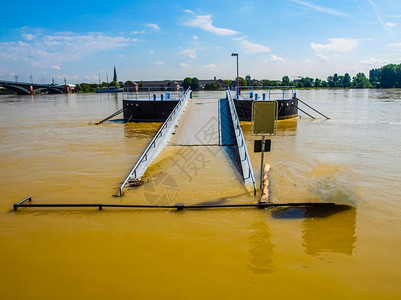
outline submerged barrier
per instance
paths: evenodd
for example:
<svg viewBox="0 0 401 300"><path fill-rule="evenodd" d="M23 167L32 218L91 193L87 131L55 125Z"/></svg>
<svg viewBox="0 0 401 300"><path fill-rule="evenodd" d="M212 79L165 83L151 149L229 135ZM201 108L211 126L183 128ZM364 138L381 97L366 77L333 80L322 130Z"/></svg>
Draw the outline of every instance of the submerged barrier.
<svg viewBox="0 0 401 300"><path fill-rule="evenodd" d="M72 208L97 207L99 210L103 210L103 208L120 208L143 209L176 209L177 211L181 211L185 209L200 209L223 208L257 208L262 209L266 208L283 207L332 207L337 205L334 203L274 203L238 204L227 204L193 205L187 205L183 203L177 203L173 205L141 205L119 204L96 204L92 203L82 204L63 204L57 203L53 204L35 203L31 203L33 197L29 196L12 205L15 212L19 208L47 208ZM29 202L28 204L25 202Z"/></svg>

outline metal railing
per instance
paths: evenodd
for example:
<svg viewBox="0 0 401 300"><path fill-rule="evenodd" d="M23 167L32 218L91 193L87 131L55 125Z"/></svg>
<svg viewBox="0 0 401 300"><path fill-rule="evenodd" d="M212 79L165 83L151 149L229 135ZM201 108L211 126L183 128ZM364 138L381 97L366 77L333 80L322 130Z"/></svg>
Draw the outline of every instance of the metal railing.
<svg viewBox="0 0 401 300"><path fill-rule="evenodd" d="M241 94L238 100L271 100L290 99L296 96L296 86L246 86L242 87L241 85Z"/></svg>
<svg viewBox="0 0 401 300"><path fill-rule="evenodd" d="M231 116L234 128L240 158L243 176L244 181L246 186L248 190L251 190L250 185L253 185L253 191L256 196L256 183L253 170L247 148L236 110L234 102L230 91L228 90L226 91L227 99L231 112Z"/></svg>
<svg viewBox="0 0 401 300"><path fill-rule="evenodd" d="M141 88L129 87L124 89L123 94L123 100L138 101L159 101L180 100L184 95L184 89L175 87L155 87Z"/></svg>
<svg viewBox="0 0 401 300"><path fill-rule="evenodd" d="M141 178L150 164L163 149L167 145L187 106L191 91L190 87L184 94L171 113L159 130L155 135L130 172L120 187L119 191L121 197L123 194L123 190L129 180Z"/></svg>

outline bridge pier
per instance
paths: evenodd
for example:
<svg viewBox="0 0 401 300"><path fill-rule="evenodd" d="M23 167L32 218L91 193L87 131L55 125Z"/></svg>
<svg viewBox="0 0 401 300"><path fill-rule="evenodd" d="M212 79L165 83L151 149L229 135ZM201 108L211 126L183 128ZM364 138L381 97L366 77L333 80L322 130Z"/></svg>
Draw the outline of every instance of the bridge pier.
<svg viewBox="0 0 401 300"><path fill-rule="evenodd" d="M72 90L70 86L65 84L63 90L63 92L67 94L71 94L72 92Z"/></svg>

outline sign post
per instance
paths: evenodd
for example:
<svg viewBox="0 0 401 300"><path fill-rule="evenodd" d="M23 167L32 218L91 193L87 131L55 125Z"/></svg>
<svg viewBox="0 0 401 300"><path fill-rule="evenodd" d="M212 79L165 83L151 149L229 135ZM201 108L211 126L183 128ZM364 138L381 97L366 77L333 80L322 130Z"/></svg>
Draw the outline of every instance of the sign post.
<svg viewBox="0 0 401 300"><path fill-rule="evenodd" d="M263 189L263 176L264 156L264 152L270 152L271 140L265 140L266 135L270 136L275 135L277 127L277 117L278 113L277 110L278 106L276 101L262 101L254 101L252 104L252 134L258 136L262 136L262 141L255 141L255 152L261 152L261 169L260 188Z"/></svg>

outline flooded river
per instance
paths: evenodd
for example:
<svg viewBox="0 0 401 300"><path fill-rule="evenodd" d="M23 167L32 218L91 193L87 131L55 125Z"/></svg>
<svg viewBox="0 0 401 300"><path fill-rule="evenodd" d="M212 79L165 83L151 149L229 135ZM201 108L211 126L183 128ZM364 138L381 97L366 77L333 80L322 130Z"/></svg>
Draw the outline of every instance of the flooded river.
<svg viewBox="0 0 401 300"><path fill-rule="evenodd" d="M166 210L150 210L78 208L22 208L15 212L11 205L31 194L34 203L115 203L119 204L214 203L254 203L258 200L246 191L226 152L218 147L193 148L172 144L162 152L146 173L146 184L131 190L122 198L113 196L161 124L154 123L144 124L109 122L97 126L93 124L121 108L121 94L85 94L32 96L0 96L0 299L259 299L269 297L323 299L401 299L401 228L400 224L401 206L401 90L366 90L298 90L297 96L330 117L313 120L301 113L301 118L279 122L277 135L272 138L272 151L264 157L272 166L272 202L334 202L352 207L335 211L291 209L260 210L256 209ZM242 126L248 145L255 174L259 181L260 153L253 153L253 139L250 122L243 122ZM193 105L208 98L224 98L224 92L208 93L194 93Z"/></svg>

